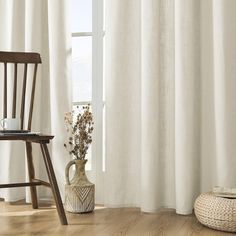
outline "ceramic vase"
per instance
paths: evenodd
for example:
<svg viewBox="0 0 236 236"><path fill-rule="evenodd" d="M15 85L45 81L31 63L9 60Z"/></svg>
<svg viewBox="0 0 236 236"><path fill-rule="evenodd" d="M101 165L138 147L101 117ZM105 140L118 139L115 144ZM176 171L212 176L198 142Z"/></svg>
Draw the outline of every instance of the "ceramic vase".
<svg viewBox="0 0 236 236"><path fill-rule="evenodd" d="M84 213L93 211L95 206L95 185L89 181L86 175L85 170L85 165L87 161L87 160L76 159L71 161L67 164L65 171L66 178L65 193L65 208L68 212L77 213ZM74 165L75 165L75 172L73 177L70 181L69 175L69 172L70 168Z"/></svg>

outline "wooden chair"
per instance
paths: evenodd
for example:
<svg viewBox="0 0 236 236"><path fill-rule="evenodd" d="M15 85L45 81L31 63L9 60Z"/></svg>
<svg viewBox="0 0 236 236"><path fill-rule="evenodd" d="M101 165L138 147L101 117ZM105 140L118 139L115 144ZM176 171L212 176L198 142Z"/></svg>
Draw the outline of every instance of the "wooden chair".
<svg viewBox="0 0 236 236"><path fill-rule="evenodd" d="M21 118L21 130L31 130L34 100L35 95L36 79L37 70L38 66L41 62L40 54L36 53L7 52L6 52L0 52L0 65L2 62L4 66L3 107L3 118L9 118L8 105L8 84L9 80L7 71L8 67L7 65L10 63L14 64L14 74L12 102L11 117L16 119L17 115L17 110L19 110L19 115L17 116ZM0 188L23 187L29 186L31 192L32 206L34 209L38 208L37 194L36 187L41 185L51 187L59 217L62 225L68 225L67 220L63 206L54 171L47 145L54 136L41 134L37 135L10 135L4 134L6 135L0 135L0 141L5 140L20 140L26 143L27 158L29 179L28 183L22 183L0 184ZM36 143L40 144L41 149L43 158L48 176L49 180L49 183L35 178L35 174L32 153L32 143ZM33 65L34 67L33 77L32 83L30 101L28 118L26 121L25 110L26 93L27 81L27 73L28 67ZM23 64L24 68L22 90L20 98L21 99L20 103L21 105L20 109L17 109L17 98L19 97L17 93L17 85L20 78L18 78L17 73L19 64ZM27 123L27 127L23 127L25 123Z"/></svg>

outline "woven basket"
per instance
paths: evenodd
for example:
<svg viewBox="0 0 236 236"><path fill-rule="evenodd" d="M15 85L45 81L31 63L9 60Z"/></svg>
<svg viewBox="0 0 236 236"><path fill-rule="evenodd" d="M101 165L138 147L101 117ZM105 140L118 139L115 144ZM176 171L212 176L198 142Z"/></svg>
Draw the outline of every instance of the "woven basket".
<svg viewBox="0 0 236 236"><path fill-rule="evenodd" d="M236 199L231 199L219 197L214 196L212 193L202 193L196 200L194 206L195 214L200 223L213 229L230 232L236 232Z"/></svg>

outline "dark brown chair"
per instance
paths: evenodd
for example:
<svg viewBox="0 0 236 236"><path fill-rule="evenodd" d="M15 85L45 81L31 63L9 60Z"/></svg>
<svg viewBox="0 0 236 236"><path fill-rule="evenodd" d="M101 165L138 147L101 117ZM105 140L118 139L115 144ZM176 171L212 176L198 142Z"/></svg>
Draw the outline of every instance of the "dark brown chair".
<svg viewBox="0 0 236 236"><path fill-rule="evenodd" d="M36 53L26 52L28 53L16 52L0 52L0 65L2 62L4 66L3 107L3 118L9 118L8 105L8 84L9 80L7 71L9 63L14 64L13 89L12 98L12 102L11 117L16 118L17 111L19 111L19 115L17 116L21 118L21 130L31 130L34 100L35 95L36 79L38 64L41 64L40 54ZM46 186L51 188L55 200L56 206L60 220L62 225L68 225L67 220L63 206L54 171L47 145L54 136L41 134L35 135L19 135L5 134L0 136L0 141L7 140L19 140L24 141L26 145L28 169L29 177L29 182L25 183L20 183L0 184L0 188L23 187L29 186L31 192L32 206L34 209L38 208L37 194L36 187L41 185ZM49 183L35 178L35 174L32 153L32 143L36 143L40 144L41 149L43 158L48 176L49 180ZM29 66L34 66L33 78L31 90L29 112L27 121L26 118L25 112L26 90L28 77L27 72ZM18 66L24 66L24 70L22 88L20 96L18 96L17 91L17 85L20 78L17 77ZM17 98L21 99L20 103L21 105L20 109L17 109ZM25 123L27 123L27 127L23 127Z"/></svg>

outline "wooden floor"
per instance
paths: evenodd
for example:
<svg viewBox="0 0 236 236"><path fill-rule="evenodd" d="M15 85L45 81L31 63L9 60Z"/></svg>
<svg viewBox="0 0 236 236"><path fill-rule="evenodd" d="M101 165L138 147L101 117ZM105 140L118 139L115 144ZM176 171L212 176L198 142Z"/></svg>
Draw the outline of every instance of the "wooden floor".
<svg viewBox="0 0 236 236"><path fill-rule="evenodd" d="M135 235L146 235L150 236L159 235L181 236L204 235L208 236L213 235L225 236L234 235L234 234L220 232L209 229L199 224L194 216L184 216L176 215L173 210L164 210L156 214L149 214L141 213L138 208L109 209L101 207L97 207L93 213L83 214L75 214L67 213L69 224L68 226L61 226L57 216L55 206L41 203L42 208L37 210L33 210L30 205L20 202L11 204L0 201L0 236L7 236L12 235L16 236L31 235L43 235L47 236L52 235L58 236L63 235L75 236L87 235L85 236L96 235L102 236L111 235Z"/></svg>

